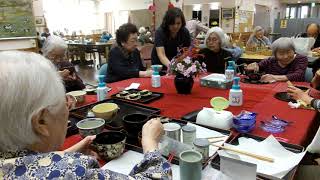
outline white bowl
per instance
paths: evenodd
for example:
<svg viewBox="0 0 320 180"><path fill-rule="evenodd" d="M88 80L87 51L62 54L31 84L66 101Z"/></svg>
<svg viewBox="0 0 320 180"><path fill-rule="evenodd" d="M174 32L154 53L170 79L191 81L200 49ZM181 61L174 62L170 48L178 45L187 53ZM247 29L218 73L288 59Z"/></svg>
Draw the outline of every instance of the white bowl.
<svg viewBox="0 0 320 180"><path fill-rule="evenodd" d="M85 95L87 94L86 91L72 91L68 93L67 94L72 96L76 98L77 100L77 102L82 103L83 103L85 99Z"/></svg>

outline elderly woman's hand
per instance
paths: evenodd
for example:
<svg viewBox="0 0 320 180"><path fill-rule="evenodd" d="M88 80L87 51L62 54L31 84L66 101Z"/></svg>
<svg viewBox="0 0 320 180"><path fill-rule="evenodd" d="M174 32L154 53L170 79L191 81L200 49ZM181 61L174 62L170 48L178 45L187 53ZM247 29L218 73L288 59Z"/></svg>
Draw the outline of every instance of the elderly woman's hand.
<svg viewBox="0 0 320 180"><path fill-rule="evenodd" d="M63 80L67 79L70 74L70 71L67 69L63 69L65 70L59 71L59 73L62 78L63 79L65 79Z"/></svg>
<svg viewBox="0 0 320 180"><path fill-rule="evenodd" d="M297 100L301 100L306 103L309 104L311 103L311 101L313 98L308 95L308 91L305 92L300 89L293 86L288 86L288 87L287 91L290 96L294 99Z"/></svg>
<svg viewBox="0 0 320 180"><path fill-rule="evenodd" d="M245 70L250 71L259 72L259 67L258 63L254 62L255 63L252 63L245 67Z"/></svg>
<svg viewBox="0 0 320 180"><path fill-rule="evenodd" d="M159 119L151 119L143 126L142 133L142 145L144 152L148 152L156 150L158 148L158 144L162 135L163 135L163 126L160 121Z"/></svg>
<svg viewBox="0 0 320 180"><path fill-rule="evenodd" d="M262 76L260 80L261 82L268 83L273 83L277 82L276 77L275 79L274 75L270 74L266 74Z"/></svg>
<svg viewBox="0 0 320 180"><path fill-rule="evenodd" d="M65 150L65 152L79 152L84 154L87 155L95 156L97 159L98 157L97 153L96 153L90 149L90 146L93 141L96 137L95 135L93 136L88 136L86 137L78 143L71 147Z"/></svg>

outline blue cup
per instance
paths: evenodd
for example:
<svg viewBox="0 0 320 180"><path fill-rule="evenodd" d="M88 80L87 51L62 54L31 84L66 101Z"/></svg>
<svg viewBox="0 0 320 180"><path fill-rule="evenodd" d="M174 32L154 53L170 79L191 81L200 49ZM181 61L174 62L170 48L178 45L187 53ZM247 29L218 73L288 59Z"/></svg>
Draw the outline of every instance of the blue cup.
<svg viewBox="0 0 320 180"><path fill-rule="evenodd" d="M180 180L201 180L202 172L202 157L201 153L198 152L193 150L188 150L183 152L179 154L180 161L179 159L180 173Z"/></svg>

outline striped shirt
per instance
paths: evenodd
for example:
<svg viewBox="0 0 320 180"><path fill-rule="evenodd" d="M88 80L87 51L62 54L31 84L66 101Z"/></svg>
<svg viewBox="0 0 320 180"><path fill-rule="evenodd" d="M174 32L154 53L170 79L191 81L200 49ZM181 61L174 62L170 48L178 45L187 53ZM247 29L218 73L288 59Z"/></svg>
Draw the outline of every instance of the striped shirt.
<svg viewBox="0 0 320 180"><path fill-rule="evenodd" d="M279 65L278 62L275 57L271 57L260 62L259 63L259 70L266 73L266 74L281 75L286 75L289 81L299 81L301 82L305 81L305 72L308 64L308 60L306 56L301 55L297 54L292 62L284 68Z"/></svg>

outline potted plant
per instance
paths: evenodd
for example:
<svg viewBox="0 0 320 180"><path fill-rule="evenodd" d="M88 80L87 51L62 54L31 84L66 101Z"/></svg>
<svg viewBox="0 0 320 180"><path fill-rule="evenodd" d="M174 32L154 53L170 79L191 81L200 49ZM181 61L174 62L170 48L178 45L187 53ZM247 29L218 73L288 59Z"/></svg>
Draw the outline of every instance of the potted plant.
<svg viewBox="0 0 320 180"><path fill-rule="evenodd" d="M178 55L174 58L171 60L169 68L169 73L172 74L176 75L175 78L174 82L176 89L179 94L190 94L194 83L194 77L201 73L205 73L206 71L206 67L205 62L201 64L198 60L198 58L204 56L198 53L200 49L196 46L192 45L194 46L192 46L188 48L184 48L180 49Z"/></svg>

